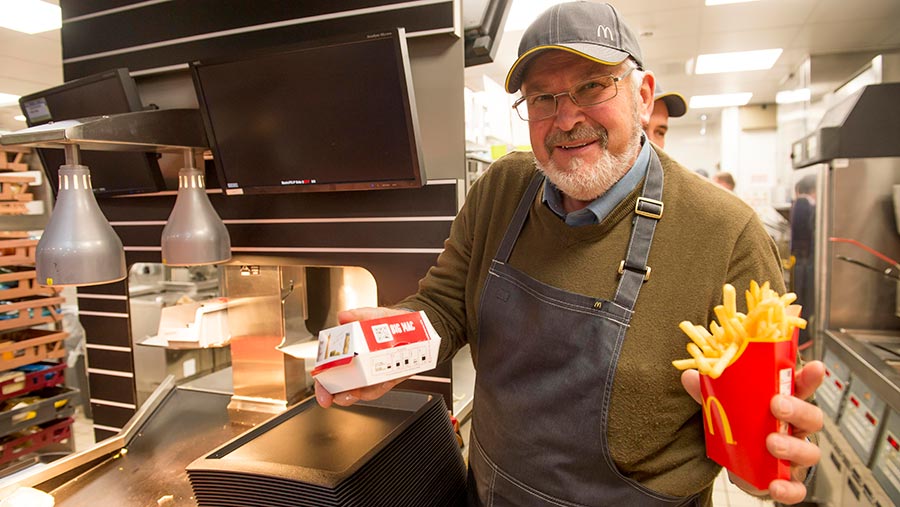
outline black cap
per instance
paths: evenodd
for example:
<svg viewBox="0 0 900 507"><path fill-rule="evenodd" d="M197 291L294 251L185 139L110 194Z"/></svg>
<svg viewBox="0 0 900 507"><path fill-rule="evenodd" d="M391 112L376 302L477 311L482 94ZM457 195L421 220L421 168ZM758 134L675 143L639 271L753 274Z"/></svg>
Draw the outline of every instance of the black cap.
<svg viewBox="0 0 900 507"><path fill-rule="evenodd" d="M643 63L640 47L637 38L620 17L614 7L606 3L580 2L564 3L551 7L540 15L525 31L518 47L518 58L511 68L506 79L506 90L510 93L516 92L521 86L523 74L528 63L536 56L548 49L556 49L568 51L605 65L617 65L631 56L641 68Z"/></svg>
<svg viewBox="0 0 900 507"><path fill-rule="evenodd" d="M676 92L663 92L657 80L654 97L654 101L658 100L662 100L665 102L668 112L669 117L680 117L687 113L687 105L686 101L682 95Z"/></svg>

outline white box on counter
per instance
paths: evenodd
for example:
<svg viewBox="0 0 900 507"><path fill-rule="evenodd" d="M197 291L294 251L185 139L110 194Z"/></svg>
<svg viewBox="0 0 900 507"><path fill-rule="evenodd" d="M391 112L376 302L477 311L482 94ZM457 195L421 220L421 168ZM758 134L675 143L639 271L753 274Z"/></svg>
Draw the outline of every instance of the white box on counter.
<svg viewBox="0 0 900 507"><path fill-rule="evenodd" d="M318 338L318 354L312 375L330 394L375 384L429 370L435 367L440 344L440 338L422 311L382 318L352 322L320 331Z"/></svg>

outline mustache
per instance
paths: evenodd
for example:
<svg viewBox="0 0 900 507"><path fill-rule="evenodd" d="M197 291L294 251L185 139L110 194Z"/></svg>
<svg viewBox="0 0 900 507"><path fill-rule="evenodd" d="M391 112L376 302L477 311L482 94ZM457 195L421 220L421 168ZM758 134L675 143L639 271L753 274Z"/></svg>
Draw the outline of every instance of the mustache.
<svg viewBox="0 0 900 507"><path fill-rule="evenodd" d="M548 153L554 151L557 145L575 141L582 141L586 139L596 139L604 149L607 148L609 140L607 129L601 126L594 127L586 124L580 124L575 126L572 130L567 131L557 130L549 134L545 139L545 147Z"/></svg>

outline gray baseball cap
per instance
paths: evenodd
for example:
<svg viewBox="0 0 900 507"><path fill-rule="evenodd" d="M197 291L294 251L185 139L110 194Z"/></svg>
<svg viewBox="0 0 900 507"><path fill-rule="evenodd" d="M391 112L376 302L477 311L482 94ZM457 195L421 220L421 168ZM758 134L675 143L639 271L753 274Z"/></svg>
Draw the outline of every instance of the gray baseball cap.
<svg viewBox="0 0 900 507"><path fill-rule="evenodd" d="M538 17L524 32L518 48L518 58L511 68L506 79L506 90L511 94L519 90L527 64L535 57L546 50L555 49L567 51L605 65L617 65L631 56L641 68L643 63L640 47L636 36L623 21L614 7L606 3L597 3L580 1L560 4L549 8Z"/></svg>
<svg viewBox="0 0 900 507"><path fill-rule="evenodd" d="M687 104L685 98L680 94L676 92L666 92L662 90L658 81L656 83L654 97L654 101L659 100L663 100L667 108L669 117L680 117L687 113Z"/></svg>

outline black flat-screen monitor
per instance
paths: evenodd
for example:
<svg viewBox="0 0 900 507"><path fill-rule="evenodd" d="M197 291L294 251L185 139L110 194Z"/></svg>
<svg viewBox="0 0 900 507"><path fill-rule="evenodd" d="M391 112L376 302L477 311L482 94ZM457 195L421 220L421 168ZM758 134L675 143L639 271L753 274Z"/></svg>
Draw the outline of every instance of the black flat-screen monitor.
<svg viewBox="0 0 900 507"><path fill-rule="evenodd" d="M417 187L424 184L422 154L404 29L391 30L282 47L231 58L192 62L191 67L198 98L220 183L226 194L247 194L381 189Z"/></svg>
<svg viewBox="0 0 900 507"><path fill-rule="evenodd" d="M45 124L49 122L140 111L142 107L135 82L124 67L85 77L20 98L19 103L29 127ZM95 195L111 195L160 191L166 187L154 153L81 150L81 163L90 169L92 186ZM58 168L65 163L64 149L38 148L37 152L43 165L53 192L58 192Z"/></svg>

